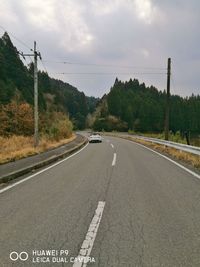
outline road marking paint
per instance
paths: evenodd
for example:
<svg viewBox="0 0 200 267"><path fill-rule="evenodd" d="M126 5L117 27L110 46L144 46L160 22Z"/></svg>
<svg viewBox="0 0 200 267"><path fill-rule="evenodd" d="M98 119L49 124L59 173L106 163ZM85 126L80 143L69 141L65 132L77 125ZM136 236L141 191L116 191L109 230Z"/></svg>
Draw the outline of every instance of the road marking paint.
<svg viewBox="0 0 200 267"><path fill-rule="evenodd" d="M78 151L64 159L59 161L48 167L40 171L25 178L15 183L0 190L0 194L20 184L44 172L60 164L74 156L78 154L84 149L88 146L88 142L85 146Z"/></svg>
<svg viewBox="0 0 200 267"><path fill-rule="evenodd" d="M127 140L127 141L137 144L139 146L143 147L152 152L153 152L158 155L164 158L173 163L182 169L191 174L197 178L200 179L200 175L199 175L196 173L185 167L177 162L166 156L161 154L161 153L158 152L153 150L153 149L150 148L145 146L145 145L140 144L136 142Z"/></svg>
<svg viewBox="0 0 200 267"><path fill-rule="evenodd" d="M92 250L97 233L100 223L105 205L105 202L101 201L99 201L98 204L95 214L91 222L87 233L85 239L82 244L79 254L76 258L81 260L74 263L73 266L74 267L86 267L89 260L90 259L88 259Z"/></svg>
<svg viewBox="0 0 200 267"><path fill-rule="evenodd" d="M114 147L114 145L112 144L110 144L113 149Z"/></svg>
<svg viewBox="0 0 200 267"><path fill-rule="evenodd" d="M112 166L115 166L116 164L116 153L114 153L113 157Z"/></svg>

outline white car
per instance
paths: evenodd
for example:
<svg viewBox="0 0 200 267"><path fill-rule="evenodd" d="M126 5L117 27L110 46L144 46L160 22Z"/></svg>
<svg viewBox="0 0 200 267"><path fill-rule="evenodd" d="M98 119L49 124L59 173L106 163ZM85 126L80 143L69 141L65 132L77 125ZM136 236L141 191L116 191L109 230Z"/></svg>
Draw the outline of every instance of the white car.
<svg viewBox="0 0 200 267"><path fill-rule="evenodd" d="M97 133L92 133L89 137L88 139L90 143L102 142L102 137Z"/></svg>

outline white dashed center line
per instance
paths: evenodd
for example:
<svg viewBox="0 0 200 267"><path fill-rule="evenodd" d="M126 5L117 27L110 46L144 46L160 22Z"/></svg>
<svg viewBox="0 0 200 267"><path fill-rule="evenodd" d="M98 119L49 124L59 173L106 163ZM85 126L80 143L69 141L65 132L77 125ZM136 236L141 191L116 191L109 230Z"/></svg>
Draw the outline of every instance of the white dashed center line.
<svg viewBox="0 0 200 267"><path fill-rule="evenodd" d="M116 153L114 153L113 157L112 166L115 166L116 164Z"/></svg>
<svg viewBox="0 0 200 267"><path fill-rule="evenodd" d="M105 204L105 202L101 201L99 201L98 204L95 214L92 220L87 233L85 239L82 244L78 257L77 257L79 260L73 264L73 267L86 267L89 260L90 259L88 259L92 250L93 246L96 236L100 223L102 216Z"/></svg>
<svg viewBox="0 0 200 267"><path fill-rule="evenodd" d="M115 145L111 144L111 147L114 148L114 146Z"/></svg>

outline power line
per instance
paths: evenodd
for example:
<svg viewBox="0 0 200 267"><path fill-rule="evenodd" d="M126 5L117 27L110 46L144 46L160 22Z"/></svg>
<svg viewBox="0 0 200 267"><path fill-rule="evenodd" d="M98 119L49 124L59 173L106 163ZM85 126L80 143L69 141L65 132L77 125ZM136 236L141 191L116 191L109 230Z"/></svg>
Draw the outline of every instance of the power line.
<svg viewBox="0 0 200 267"><path fill-rule="evenodd" d="M47 73L48 73L47 69L44 63L45 62L49 63L64 64L72 65L87 66L105 67L110 67L123 68L134 69L159 70L166 70L166 68L162 67L151 67L133 66L119 66L111 64L105 64L87 63L74 62L64 61L59 61L45 60L41 60L42 62L43 67ZM27 45L24 41L21 40L12 33L8 31L2 26L0 24L0 28L4 31L8 33L16 40L24 46L30 50L33 51L33 49ZM33 62L32 59L31 62Z"/></svg>
<svg viewBox="0 0 200 267"><path fill-rule="evenodd" d="M30 56L28 56L31 62L32 64L33 62L33 61Z"/></svg>
<svg viewBox="0 0 200 267"><path fill-rule="evenodd" d="M12 33L8 31L2 26L0 24L0 28L5 32L9 33L9 35L10 35L16 40L31 51L33 51L33 49L31 48L25 43L17 37ZM27 64L28 64L24 56L23 57L23 53L17 50L18 54L21 55L21 56L24 60L26 63ZM42 62L42 58L40 58L42 65L45 71L48 73L46 66L45 67L43 60ZM33 61L30 56L30 55L27 54L26 56L28 56L30 60L31 63L33 63Z"/></svg>
<svg viewBox="0 0 200 267"><path fill-rule="evenodd" d="M41 58L41 62L44 69L47 74L48 74L47 68L46 67L42 59Z"/></svg>
<svg viewBox="0 0 200 267"><path fill-rule="evenodd" d="M41 58L41 54L40 53L40 57L39 57L44 70L45 70L45 71L48 75L48 72L46 66L42 57Z"/></svg>
<svg viewBox="0 0 200 267"><path fill-rule="evenodd" d="M166 70L166 68L156 67L152 67L132 66L118 66L111 64L106 64L86 63L74 62L64 61L60 61L44 60L43 61L42 58L40 60L45 71L48 73L47 69L44 63L45 62L49 63L64 64L72 65L87 66L106 67L124 68L129 69L134 69L153 70ZM53 74L74 75L141 75L162 75L167 73L153 72L146 72L128 73L117 73L119 72L113 73L94 73L92 72L88 73L76 72L78 73L66 72L63 72L59 73L55 73ZM26 43L21 40L12 33L8 31L2 26L0 24L0 28L7 32L16 40L24 46L30 50L33 51L33 49L29 47ZM33 62L30 56L28 55L26 56L29 56L31 62L33 63ZM21 55L23 54L19 52L20 56Z"/></svg>
<svg viewBox="0 0 200 267"><path fill-rule="evenodd" d="M87 72L75 72L77 73L69 72L64 72L52 73L51 71L51 74L56 74L71 75L141 75L139 74L144 75L166 75L167 73L162 72L164 73L158 72L160 73L152 72L144 72L128 73L117 73L119 72L113 73L107 73L89 72L85 73Z"/></svg>
<svg viewBox="0 0 200 267"><path fill-rule="evenodd" d="M40 59L41 63L43 67L43 68L48 75L48 72L43 60L41 56Z"/></svg>
<svg viewBox="0 0 200 267"><path fill-rule="evenodd" d="M20 43L27 48L32 51L32 47L31 49L27 44L22 41L17 37L13 34L5 29L5 28L0 25L0 28L4 30L4 32L10 33L8 34L10 35L16 40Z"/></svg>
<svg viewBox="0 0 200 267"><path fill-rule="evenodd" d="M164 68L158 67L150 67L134 66L119 66L111 64L104 64L88 63L80 63L76 62L62 61L57 61L45 60L43 61L49 63L62 64L75 65L86 66L90 66L105 67L109 67L126 68L143 69L149 69L162 70L166 70L166 68L162 67Z"/></svg>
<svg viewBox="0 0 200 267"><path fill-rule="evenodd" d="M177 88L176 89L176 85L174 79L174 75L172 71L171 74L171 81L173 92L174 93L176 94L176 92L175 92Z"/></svg>

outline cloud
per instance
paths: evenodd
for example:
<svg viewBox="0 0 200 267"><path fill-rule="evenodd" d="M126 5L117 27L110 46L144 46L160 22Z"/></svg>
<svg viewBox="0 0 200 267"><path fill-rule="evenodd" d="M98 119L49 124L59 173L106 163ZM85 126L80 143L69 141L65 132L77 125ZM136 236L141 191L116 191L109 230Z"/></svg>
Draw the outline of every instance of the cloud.
<svg viewBox="0 0 200 267"><path fill-rule="evenodd" d="M152 3L150 0L136 0L134 1L135 7L135 12L139 19L140 19L145 22L145 23L150 24L154 21L158 14L158 10L157 9Z"/></svg>
<svg viewBox="0 0 200 267"><path fill-rule="evenodd" d="M145 49L141 49L141 54L145 57L143 58L148 58L149 56L149 51L148 50L144 48Z"/></svg>
<svg viewBox="0 0 200 267"><path fill-rule="evenodd" d="M172 91L184 95L188 95L192 93L199 93L200 78L198 74L198 70L200 63L200 54L198 45L200 41L199 26L200 15L198 11L200 7L200 2L193 0L189 1L185 0L164 1L152 0L60 0L46 0L42 1L36 0L23 0L19 1L11 0L2 0L0 11L0 25L17 36L30 46L36 40L50 75L56 77L61 78L74 85L89 95L96 95L101 96L110 89L116 75L59 75L54 73L63 72L90 72L117 73L120 79L138 78L149 85L153 84L162 90L166 87L166 75L145 75L141 73L149 67L165 68L168 56L172 58L172 64L173 78ZM49 62L53 60L58 61L68 61L82 64L79 65L56 64ZM13 38L13 41L18 48L27 52L27 48L18 43ZM145 69L123 68L120 66L136 66L143 67ZM85 63L94 63L108 66L81 65ZM131 73L125 76L124 72ZM140 72L141 74L133 74Z"/></svg>
<svg viewBox="0 0 200 267"><path fill-rule="evenodd" d="M47 35L55 34L56 38L58 35L60 36L58 45L66 51L73 51L77 49L85 48L87 46L92 42L93 38L82 16L82 10L81 6L77 4L73 1L67 1L59 0L61 1L51 0L42 1L38 5L38 1L32 0L27 1L23 0L21 3L21 8L25 11L24 14L26 17L29 24L33 27L38 28L38 31L44 32Z"/></svg>
<svg viewBox="0 0 200 267"><path fill-rule="evenodd" d="M0 14L1 21L6 22L7 25L13 25L11 24L19 22L18 21L18 17L16 13L15 15L13 11L12 10L12 6L10 2L9 1L7 2L5 1L1 3Z"/></svg>
<svg viewBox="0 0 200 267"><path fill-rule="evenodd" d="M92 13L93 11L95 15L100 16L105 16L113 14L116 10L118 10L122 3L122 1L120 0L92 0L94 1L90 1L91 9L92 7ZM123 1L126 2L126 1L127 0Z"/></svg>

